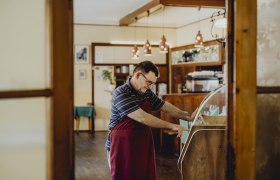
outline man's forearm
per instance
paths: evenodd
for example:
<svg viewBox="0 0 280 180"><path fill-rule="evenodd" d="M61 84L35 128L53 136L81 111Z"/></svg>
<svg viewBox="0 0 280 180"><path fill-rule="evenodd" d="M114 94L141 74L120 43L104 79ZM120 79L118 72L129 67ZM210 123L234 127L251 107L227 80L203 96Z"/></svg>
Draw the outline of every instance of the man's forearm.
<svg viewBox="0 0 280 180"><path fill-rule="evenodd" d="M127 116L141 123L151 127L158 128L164 128L171 129L173 124L166 121L164 121L146 112L141 110L137 110L137 111L131 113Z"/></svg>
<svg viewBox="0 0 280 180"><path fill-rule="evenodd" d="M175 132L175 133L179 133L177 135L177 137L181 137L183 133L184 129L185 130L187 129L177 124L169 123L171 122L164 121L150 114L149 114L141 109L139 109L133 112L128 114L127 116L141 123L151 127L158 128L164 128L169 129Z"/></svg>
<svg viewBox="0 0 280 180"><path fill-rule="evenodd" d="M191 121L191 119L188 112L180 110L180 109L173 105L167 102L166 101L161 109L163 112L167 113L173 117L182 119L186 120Z"/></svg>
<svg viewBox="0 0 280 180"><path fill-rule="evenodd" d="M158 118L152 115L147 113L146 116L145 121L144 119L143 124L145 124L151 127L158 128L162 128L171 129L172 127L172 123L170 123L161 119Z"/></svg>

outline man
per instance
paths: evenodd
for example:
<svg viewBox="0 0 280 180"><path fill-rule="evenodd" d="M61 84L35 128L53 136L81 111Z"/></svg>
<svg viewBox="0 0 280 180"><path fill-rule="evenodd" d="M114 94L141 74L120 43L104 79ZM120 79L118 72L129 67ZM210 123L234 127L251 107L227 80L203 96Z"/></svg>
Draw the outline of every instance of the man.
<svg viewBox="0 0 280 180"><path fill-rule="evenodd" d="M109 128L108 138L106 144L106 148L108 152L108 159L111 172L111 176L112 180L152 180L156 179L155 153L151 129L150 127L159 128L167 128L179 134L176 136L180 138L185 128L179 125L170 123L162 120L150 114L150 111L155 111L160 110L169 114L174 117L191 121L193 117L188 116L188 113L179 109L167 102L165 102L156 96L150 89L156 82L156 81L159 76L159 72L156 66L151 61L143 61L136 66L130 79L123 85L114 90L112 100L112 107Z"/></svg>

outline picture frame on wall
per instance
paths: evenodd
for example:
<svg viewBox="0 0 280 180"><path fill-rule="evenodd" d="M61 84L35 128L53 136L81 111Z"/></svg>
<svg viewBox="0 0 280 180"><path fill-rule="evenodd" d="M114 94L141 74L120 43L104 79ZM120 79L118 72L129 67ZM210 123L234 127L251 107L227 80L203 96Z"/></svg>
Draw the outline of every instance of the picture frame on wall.
<svg viewBox="0 0 280 180"><path fill-rule="evenodd" d="M89 62L89 46L87 45L76 45L75 48L75 55L74 53L75 59L75 63L80 64L88 64Z"/></svg>
<svg viewBox="0 0 280 180"><path fill-rule="evenodd" d="M79 80L85 80L87 77L87 73L85 69L81 69L80 71L79 69Z"/></svg>

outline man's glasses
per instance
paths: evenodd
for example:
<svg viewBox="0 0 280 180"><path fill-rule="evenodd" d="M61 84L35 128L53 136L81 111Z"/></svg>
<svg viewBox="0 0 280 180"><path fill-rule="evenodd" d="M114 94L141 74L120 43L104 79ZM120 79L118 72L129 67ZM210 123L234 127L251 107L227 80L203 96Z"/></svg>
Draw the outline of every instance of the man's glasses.
<svg viewBox="0 0 280 180"><path fill-rule="evenodd" d="M155 84L157 82L154 82L150 80L142 73L140 73L145 79L148 86L151 86Z"/></svg>

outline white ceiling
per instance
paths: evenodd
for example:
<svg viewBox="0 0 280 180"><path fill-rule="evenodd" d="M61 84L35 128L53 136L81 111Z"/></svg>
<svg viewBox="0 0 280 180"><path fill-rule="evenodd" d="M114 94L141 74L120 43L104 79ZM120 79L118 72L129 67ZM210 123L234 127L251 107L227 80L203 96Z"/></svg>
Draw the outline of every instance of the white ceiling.
<svg viewBox="0 0 280 180"><path fill-rule="evenodd" d="M74 24L83 24L106 25L119 25L119 20L123 17L147 3L150 0L74 0ZM174 7L168 6L163 9L153 12L148 18L146 17L142 18L137 21L136 26L144 26L163 27L177 28L189 24L196 22L201 19L209 18L213 12L217 12L219 9L201 8L200 13L197 7Z"/></svg>

